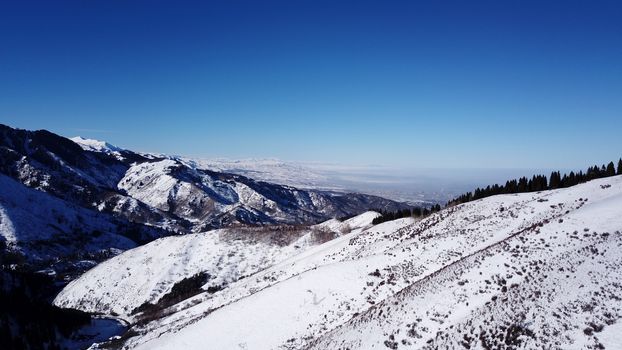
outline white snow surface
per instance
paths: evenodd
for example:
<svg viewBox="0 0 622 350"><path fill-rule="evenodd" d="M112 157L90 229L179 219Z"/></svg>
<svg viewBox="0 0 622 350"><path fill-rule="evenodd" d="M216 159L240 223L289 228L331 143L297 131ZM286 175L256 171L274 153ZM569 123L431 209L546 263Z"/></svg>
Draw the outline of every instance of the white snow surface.
<svg viewBox="0 0 622 350"><path fill-rule="evenodd" d="M128 169L125 175L119 182L118 187L124 190L132 197L158 209L165 210L170 209L168 204L169 196L176 192L178 184L182 186L190 186L181 182L169 175L169 171L177 165L175 161L169 160L164 160L159 162L148 162L134 165Z"/></svg>
<svg viewBox="0 0 622 350"><path fill-rule="evenodd" d="M319 231L327 231L339 235L370 227L373 219L380 214L373 212L367 212L343 222L329 225L321 224L307 228L268 227L262 228L230 228L180 236L166 237L125 252L97 266L66 286L56 298L54 302L58 306L74 308L90 312L119 316L131 321L132 311L145 302L156 303L164 294L168 293L176 282L201 272L206 272L212 277L204 287L226 286L244 277L249 276L276 263L303 251L308 247L319 244L317 237Z"/></svg>
<svg viewBox="0 0 622 350"><path fill-rule="evenodd" d="M111 218L95 211L89 210L37 190L29 188L11 178L0 173L0 236L9 246L17 249L33 260L56 258L72 253L90 251L111 247L119 249L127 249L135 247L135 243L125 237L116 234L117 226L111 223Z"/></svg>
<svg viewBox="0 0 622 350"><path fill-rule="evenodd" d="M225 289L212 294L202 293L175 305L159 318L133 327L137 335L126 339L123 348L154 349L459 349L536 349L591 349L620 347L622 307L622 175L588 182L566 189L491 197L449 208L420 221L406 218L352 231L325 243L283 255L244 279L232 279ZM114 282L98 288L93 274L88 273L64 289L56 304L82 306L79 298L89 294L102 295L117 293L121 299L136 298L128 288L124 294L115 292ZM99 276L125 275L138 264L134 259L125 266L120 259L141 250L137 248L111 260L119 262L111 269L100 271ZM143 259L159 260L167 255L151 248ZM332 228L341 225L333 220L322 225ZM179 269L193 264L182 263ZM107 266L102 264L91 271Z"/></svg>
<svg viewBox="0 0 622 350"><path fill-rule="evenodd" d="M93 139L84 138L80 136L76 136L69 139L79 145L83 150L106 153L120 155L120 152L124 150L107 142Z"/></svg>
<svg viewBox="0 0 622 350"><path fill-rule="evenodd" d="M190 178L180 179L171 174L183 166L179 160L168 159L132 165L116 186L130 196L152 207L162 211L171 211L176 215L194 223L199 224L224 214L231 214L240 209L257 214L266 215L277 222L289 222L294 221L303 222L309 218L295 216L285 210L274 201L242 182L222 180L195 169L188 169ZM310 198L305 197L302 192L295 189L291 189L302 214L304 209L313 210L318 214L324 214L332 208L321 195L314 192L307 193Z"/></svg>

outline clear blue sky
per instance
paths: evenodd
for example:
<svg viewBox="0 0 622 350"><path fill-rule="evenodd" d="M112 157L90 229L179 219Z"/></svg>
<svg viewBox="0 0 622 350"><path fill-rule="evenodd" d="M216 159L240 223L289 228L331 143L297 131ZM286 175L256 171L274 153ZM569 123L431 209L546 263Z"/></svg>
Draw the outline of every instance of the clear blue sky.
<svg viewBox="0 0 622 350"><path fill-rule="evenodd" d="M100 139L131 149L206 157L276 157L289 160L384 164L417 167L574 168L616 159L622 155L622 6L619 1L430 1L426 4L415 1L200 1L108 0L52 1L4 0L0 2L0 123L27 129L48 129L66 136L82 136Z"/></svg>

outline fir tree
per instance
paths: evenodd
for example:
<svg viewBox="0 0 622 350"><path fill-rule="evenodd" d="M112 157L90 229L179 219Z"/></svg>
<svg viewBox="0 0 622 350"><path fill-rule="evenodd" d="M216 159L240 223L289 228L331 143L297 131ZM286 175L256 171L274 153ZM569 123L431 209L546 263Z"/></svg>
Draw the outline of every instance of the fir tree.
<svg viewBox="0 0 622 350"><path fill-rule="evenodd" d="M614 163L612 162L611 162L607 165L605 173L606 175L604 176L614 176L616 172L615 171Z"/></svg>
<svg viewBox="0 0 622 350"><path fill-rule="evenodd" d="M576 173L572 171L568 174L561 175L560 171L553 171L549 179L543 175L533 175L531 179L524 177L506 181L505 185L496 184L487 186L484 188L476 188L472 193L468 192L455 198L447 203L447 206L463 203L503 193L519 193L539 191L550 189L570 187L594 179L616 175L616 169L612 161L606 165L599 166L595 165L588 168L586 172L580 171ZM622 158L619 159L617 169L617 174L622 176ZM424 216L438 209L433 207L423 211L422 216Z"/></svg>
<svg viewBox="0 0 622 350"><path fill-rule="evenodd" d="M560 172L553 171L550 176L549 184L548 188L551 189L555 189L560 187L561 183L561 177Z"/></svg>
<svg viewBox="0 0 622 350"><path fill-rule="evenodd" d="M528 181L526 177L522 177L519 179L518 188L518 192L521 193L528 191Z"/></svg>
<svg viewBox="0 0 622 350"><path fill-rule="evenodd" d="M574 172L572 171L571 171L567 179L567 183L563 186L566 187L568 187L573 186L577 184L577 178Z"/></svg>

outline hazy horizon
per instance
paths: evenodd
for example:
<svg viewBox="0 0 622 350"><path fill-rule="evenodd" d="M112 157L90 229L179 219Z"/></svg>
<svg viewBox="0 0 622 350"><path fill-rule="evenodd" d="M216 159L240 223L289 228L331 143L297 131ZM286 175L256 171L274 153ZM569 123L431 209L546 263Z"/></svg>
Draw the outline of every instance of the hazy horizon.
<svg viewBox="0 0 622 350"><path fill-rule="evenodd" d="M421 168L405 166L391 166L375 164L351 164L284 160L273 157L267 158L246 158L236 159L220 157L197 157L175 154L161 154L188 162L199 168L240 174L259 180L305 188L342 191L351 191L376 195L399 201L444 203L467 191L493 184L503 184L508 180L537 175L548 175L553 171L567 172L584 170L584 168L463 168ZM110 145L115 148L120 145ZM106 140L96 140L101 142Z"/></svg>

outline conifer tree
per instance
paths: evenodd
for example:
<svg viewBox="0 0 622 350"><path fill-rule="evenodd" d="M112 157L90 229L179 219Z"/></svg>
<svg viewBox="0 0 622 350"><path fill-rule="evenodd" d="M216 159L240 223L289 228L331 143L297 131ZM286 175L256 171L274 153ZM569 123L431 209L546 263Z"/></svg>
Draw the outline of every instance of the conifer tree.
<svg viewBox="0 0 622 350"><path fill-rule="evenodd" d="M564 186L567 187L573 186L577 184L577 178L574 172L572 171L571 171L568 177L568 183Z"/></svg>
<svg viewBox="0 0 622 350"><path fill-rule="evenodd" d="M615 174L615 169L614 164L615 163L611 162L607 165L605 173L606 175L604 176L614 176Z"/></svg>
<svg viewBox="0 0 622 350"><path fill-rule="evenodd" d="M417 207L413 208L413 216L418 217L420 217L422 215L422 211L421 207Z"/></svg>
<svg viewBox="0 0 622 350"><path fill-rule="evenodd" d="M586 179L586 175L581 169L577 174L575 181L575 184L581 183L585 182L587 178Z"/></svg>
<svg viewBox="0 0 622 350"><path fill-rule="evenodd" d="M551 189L555 189L560 187L561 183L561 177L560 172L553 171L550 176L549 184L548 188Z"/></svg>
<svg viewBox="0 0 622 350"><path fill-rule="evenodd" d="M484 188L476 188L474 192L468 192L455 198L447 203L448 206L467 202L503 193L519 193L541 191L549 189L562 188L569 187L595 179L616 175L622 175L622 158L620 158L617 167L617 173L614 162L599 166L598 165L590 166L584 174L583 170L576 173L572 171L568 174L562 174L558 171L553 171L549 179L544 175L533 175L530 179L526 177L506 181L505 185L493 184L495 185L489 185ZM422 213L425 217L430 211L433 212L438 208L431 207L426 214L426 210Z"/></svg>

